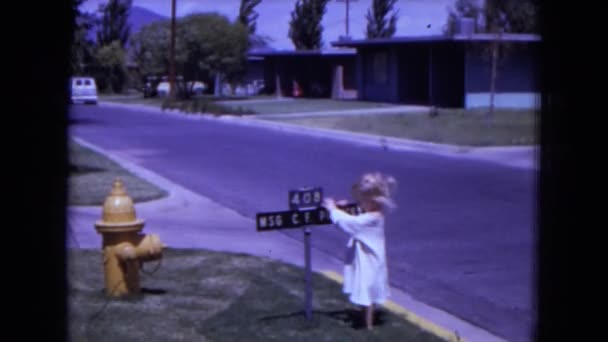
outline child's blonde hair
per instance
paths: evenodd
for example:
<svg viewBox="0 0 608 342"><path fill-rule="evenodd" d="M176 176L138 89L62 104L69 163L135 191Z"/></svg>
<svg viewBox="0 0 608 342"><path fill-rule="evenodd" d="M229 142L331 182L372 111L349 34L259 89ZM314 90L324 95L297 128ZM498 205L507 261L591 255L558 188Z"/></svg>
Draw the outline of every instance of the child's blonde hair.
<svg viewBox="0 0 608 342"><path fill-rule="evenodd" d="M397 207L391 197L396 188L396 180L391 176L385 176L378 172L364 174L352 187L352 195L357 201L361 201L364 199L370 199L381 205L384 209L386 208L393 209Z"/></svg>

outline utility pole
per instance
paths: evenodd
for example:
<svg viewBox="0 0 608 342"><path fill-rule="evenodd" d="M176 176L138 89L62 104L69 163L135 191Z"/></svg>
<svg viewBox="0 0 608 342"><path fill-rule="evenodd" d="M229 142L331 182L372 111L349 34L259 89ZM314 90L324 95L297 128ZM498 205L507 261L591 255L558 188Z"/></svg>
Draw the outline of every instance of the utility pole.
<svg viewBox="0 0 608 342"><path fill-rule="evenodd" d="M349 34L349 5L350 1L348 0L346 0L346 11L345 28L346 35L348 38Z"/></svg>
<svg viewBox="0 0 608 342"><path fill-rule="evenodd" d="M348 37L349 37L349 19L350 5L350 1L357 1L355 0L337 0L337 2L345 2L346 7L345 26L345 36Z"/></svg>
<svg viewBox="0 0 608 342"><path fill-rule="evenodd" d="M171 0L172 2L171 28L170 58L169 74L170 90L169 97L172 102L175 100L176 89L175 85L176 81L175 68L175 46L176 24L176 0Z"/></svg>

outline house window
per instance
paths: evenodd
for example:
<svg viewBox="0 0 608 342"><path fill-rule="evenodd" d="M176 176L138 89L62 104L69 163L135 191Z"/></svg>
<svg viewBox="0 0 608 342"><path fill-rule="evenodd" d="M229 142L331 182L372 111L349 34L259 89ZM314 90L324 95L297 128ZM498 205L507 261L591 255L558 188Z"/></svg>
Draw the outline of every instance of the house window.
<svg viewBox="0 0 608 342"><path fill-rule="evenodd" d="M377 52L373 55L372 64L372 70L373 82L377 84L386 84L388 80L388 56L386 52Z"/></svg>

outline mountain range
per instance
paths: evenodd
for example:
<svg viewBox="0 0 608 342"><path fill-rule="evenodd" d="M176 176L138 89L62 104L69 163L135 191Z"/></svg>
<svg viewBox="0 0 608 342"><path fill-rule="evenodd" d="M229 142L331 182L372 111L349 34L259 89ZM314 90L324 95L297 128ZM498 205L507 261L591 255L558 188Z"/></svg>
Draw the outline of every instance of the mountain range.
<svg viewBox="0 0 608 342"><path fill-rule="evenodd" d="M131 34L139 32L142 27L157 21L166 20L170 19L170 18L159 14L142 7L133 6L129 15L128 22L131 28ZM89 39L95 41L96 39L98 28L94 27L88 34Z"/></svg>

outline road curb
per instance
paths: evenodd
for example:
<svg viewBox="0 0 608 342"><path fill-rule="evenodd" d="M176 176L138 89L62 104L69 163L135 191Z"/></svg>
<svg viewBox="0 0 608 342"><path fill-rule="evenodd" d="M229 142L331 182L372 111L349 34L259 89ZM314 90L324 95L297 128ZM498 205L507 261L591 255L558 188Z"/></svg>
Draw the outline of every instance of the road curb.
<svg viewBox="0 0 608 342"><path fill-rule="evenodd" d="M434 323L415 314L404 307L390 300L381 306L422 329L437 336L438 337L450 342L466 342L468 341L461 337L456 333L450 331ZM327 270L320 272L320 273L327 278L339 284L343 284L343 277L334 271Z"/></svg>
<svg viewBox="0 0 608 342"><path fill-rule="evenodd" d="M481 160L518 168L531 169L537 169L537 163L538 147L515 147L511 146L475 147L443 144L398 138L379 136L370 134L344 131L323 128L309 127L286 123L269 121L250 117L221 116L211 119L226 121L238 124L268 128L286 132L350 142L357 144L376 147L382 150L390 150L428 153L453 158ZM512 160L509 156L517 153L527 155L519 160Z"/></svg>
<svg viewBox="0 0 608 342"><path fill-rule="evenodd" d="M189 120L213 120L248 126L267 128L286 132L331 139L380 148L382 150L392 150L414 152L422 152L454 158L480 160L517 168L538 170L537 162L539 150L538 146L503 146L481 147L464 146L434 143L408 139L380 136L369 134L314 127L310 127L261 119L250 116L241 116L223 115L217 116L210 114L191 114L182 112L178 110L165 110L147 105L122 104L103 101L100 105L144 110L160 114L169 114ZM514 154L524 154L518 160L508 157Z"/></svg>
<svg viewBox="0 0 608 342"><path fill-rule="evenodd" d="M375 115L388 115L406 113L415 113L419 115L429 111L429 107L422 106L400 105L394 105L396 106L360 109L330 110L313 112L295 113L261 114L257 114L256 118L266 119L290 117L291 118L308 118L334 116L347 116L368 115L370 111Z"/></svg>

